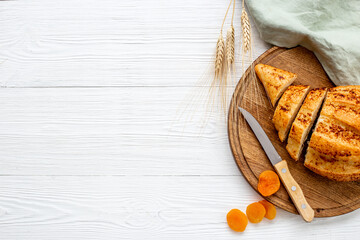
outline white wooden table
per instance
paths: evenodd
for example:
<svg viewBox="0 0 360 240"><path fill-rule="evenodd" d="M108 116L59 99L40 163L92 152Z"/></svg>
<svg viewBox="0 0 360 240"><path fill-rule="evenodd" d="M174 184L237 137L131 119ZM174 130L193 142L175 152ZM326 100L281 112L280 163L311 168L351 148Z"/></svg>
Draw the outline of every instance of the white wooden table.
<svg viewBox="0 0 360 240"><path fill-rule="evenodd" d="M0 239L249 239L329 239L355 239L359 237L360 229L359 210L336 218L316 219L310 224L305 223L300 217L278 209L278 217L272 221L265 220L259 224L249 224L245 233L234 233L226 225L226 213L234 207L245 211L247 205L262 198L247 183L239 171L232 157L227 138L226 123L213 116L199 138L200 125L193 121L184 127L182 121L173 121L182 100L209 65L228 0L136 0L128 1L106 0L27 0L14 1L0 1L0 234ZM260 39L258 33L254 32L255 58L270 47ZM239 0L237 2L236 30L239 35ZM200 109L195 115L200 116L204 110Z"/></svg>

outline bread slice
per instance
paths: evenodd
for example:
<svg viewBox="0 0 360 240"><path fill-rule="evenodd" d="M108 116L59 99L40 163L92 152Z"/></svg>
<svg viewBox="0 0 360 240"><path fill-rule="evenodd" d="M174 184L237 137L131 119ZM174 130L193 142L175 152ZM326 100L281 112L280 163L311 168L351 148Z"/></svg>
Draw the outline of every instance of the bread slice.
<svg viewBox="0 0 360 240"><path fill-rule="evenodd" d="M255 67L255 71L257 75L262 83L271 102L274 107L276 103L288 86L289 86L293 83L297 76L295 73L293 73L264 64L257 64Z"/></svg>
<svg viewBox="0 0 360 240"><path fill-rule="evenodd" d="M353 181L360 180L360 86L346 86L333 88L329 90L318 120L315 130L311 137L308 150L305 159L305 166L317 173L328 178L338 181Z"/></svg>
<svg viewBox="0 0 360 240"><path fill-rule="evenodd" d="M314 172L318 174L326 177L333 180L340 181L356 181L360 179L360 175L359 164L358 162L350 161L344 161L330 158L321 154L309 146L306 156L305 166Z"/></svg>
<svg viewBox="0 0 360 240"><path fill-rule="evenodd" d="M292 125L289 133L288 142L286 148L291 157L295 160L299 160L305 141L309 132L313 125L321 106L326 95L327 89L325 88L311 90L305 99L303 104L300 109Z"/></svg>
<svg viewBox="0 0 360 240"><path fill-rule="evenodd" d="M297 85L293 85L288 87L288 88L284 93L279 102L275 110L273 118L273 122L280 138L282 143L286 138L292 123L304 99L310 88L310 86Z"/></svg>

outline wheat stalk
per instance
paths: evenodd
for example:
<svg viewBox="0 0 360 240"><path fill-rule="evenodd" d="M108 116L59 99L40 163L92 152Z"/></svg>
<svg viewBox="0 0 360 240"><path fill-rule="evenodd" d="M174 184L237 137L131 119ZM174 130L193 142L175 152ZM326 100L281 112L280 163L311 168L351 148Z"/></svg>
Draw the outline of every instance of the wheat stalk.
<svg viewBox="0 0 360 240"><path fill-rule="evenodd" d="M224 53L225 45L224 40L222 35L222 31L221 31L217 42L216 49L215 66L215 79L217 79L221 78L222 74L223 65L224 61Z"/></svg>
<svg viewBox="0 0 360 240"><path fill-rule="evenodd" d="M242 47L243 49L243 53L247 53L250 50L251 46L251 27L247 12L246 11L244 7L243 5L241 17L242 36L242 43L243 41Z"/></svg>
<svg viewBox="0 0 360 240"><path fill-rule="evenodd" d="M245 8L245 4L244 0L242 0L241 29L242 27L242 70L244 73L245 61L246 58L251 63L253 58L252 56L253 44L252 39L251 26L249 18ZM259 82L257 80L254 68L254 62L249 67L249 71L246 80L244 74L240 80L240 88L239 93L237 97L237 102L239 105L244 96L249 87L253 92L251 95L261 100L258 101L263 101L259 94L260 90ZM259 115L258 108L258 104L252 105L256 102L255 100L250 102L250 108L254 108Z"/></svg>
<svg viewBox="0 0 360 240"><path fill-rule="evenodd" d="M204 98L208 101L204 102L206 107L205 111L206 113L202 122L202 128L206 125L214 109L216 100L220 100L222 110L226 120L227 104L227 100L229 88L228 84L231 79L235 85L236 81L237 81L235 73L236 67L235 50L235 46L239 46L235 42L235 30L233 24L236 0L228 0L230 1L220 29L220 33L216 43L216 48L209 67L206 72L199 81L203 87L194 89L190 99L187 99L188 103L182 114L195 106L197 102ZM242 72L244 72L244 66L245 58L251 60L252 58L252 53L251 28L248 15L245 9L244 0L242 0L241 26L242 30L242 38L240 38L240 44L242 63ZM232 95L233 107L230 114L231 119L235 122L238 115L235 108L240 104L244 93L247 89L250 80L256 79L256 77L246 78L246 80L243 75L239 82L240 91L238 95ZM223 35L225 20L226 22L231 5L233 5L232 12L231 24L226 33L226 41ZM255 76L253 68L251 66L251 76ZM191 121L192 117L188 117L186 121ZM192 109L192 113L197 112Z"/></svg>
<svg viewBox="0 0 360 240"><path fill-rule="evenodd" d="M215 107L215 100L220 98L221 108L226 114L227 92L227 62L234 63L234 38L233 34L234 30L233 28L228 30L227 35L229 34L232 37L227 37L226 44L223 35L223 28L230 8L232 4L235 4L235 0L231 0L226 11L220 30L220 33L216 45L214 60L212 68L213 77L212 80L208 79L211 83L207 81L204 84L209 86L208 90L205 94L207 94L206 111L208 117L213 111L213 107ZM196 97L204 97L204 92L198 93L200 92L194 90ZM208 119L206 116L203 122L203 126L206 125ZM191 102L186 108L192 107L193 105Z"/></svg>
<svg viewBox="0 0 360 240"><path fill-rule="evenodd" d="M229 67L234 63L235 43L235 36L234 27L231 25L227 31L226 42L226 55L227 63Z"/></svg>
<svg viewBox="0 0 360 240"><path fill-rule="evenodd" d="M235 60L235 34L233 25L231 25L228 30L227 32L226 41L226 69L227 67L226 77L223 88L224 88L223 105L226 109L227 97L227 91L228 79L226 78L229 78L232 85L235 81L235 68L234 64ZM223 112L226 114L226 111Z"/></svg>
<svg viewBox="0 0 360 240"><path fill-rule="evenodd" d="M226 44L227 50L226 55L227 53L227 62L229 67L231 67L234 62L235 56L235 32L234 28L233 23L235 12L235 0L232 0L233 4L233 8L231 21L231 25L227 32ZM230 3L231 5L231 2Z"/></svg>
<svg viewBox="0 0 360 240"><path fill-rule="evenodd" d="M214 80L221 80L223 72L222 71L224 64L225 44L222 33L224 24L229 10L232 2L236 0L231 0L229 4L224 18L222 23L220 31L220 35L218 39L216 47L215 66L215 75Z"/></svg>
<svg viewBox="0 0 360 240"><path fill-rule="evenodd" d="M221 107L224 111L226 114L226 100L227 88L226 90L227 84L227 52L228 50L226 46L225 47L225 42L223 36L223 30L224 24L230 8L234 0L230 0L228 7L221 26L220 33L216 46L215 60L215 64L214 77L212 84L211 82L210 91L210 96L208 97L212 98L214 104L214 100L216 96L214 96L214 91L217 87L218 85L218 92L220 96L221 100ZM228 42L228 40L225 41Z"/></svg>

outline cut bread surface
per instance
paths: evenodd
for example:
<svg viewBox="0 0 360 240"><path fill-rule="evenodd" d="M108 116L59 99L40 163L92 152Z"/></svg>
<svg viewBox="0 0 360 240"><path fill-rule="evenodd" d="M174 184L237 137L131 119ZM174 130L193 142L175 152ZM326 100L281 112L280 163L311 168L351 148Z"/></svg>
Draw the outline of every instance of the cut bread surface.
<svg viewBox="0 0 360 240"><path fill-rule="evenodd" d="M288 142L286 148L291 157L295 160L299 160L304 144L305 140L306 140L310 130L312 127L319 111L323 101L326 95L327 89L325 88L315 89L311 90L305 99L303 104L300 109L292 125L289 133Z"/></svg>
<svg viewBox="0 0 360 240"><path fill-rule="evenodd" d="M339 181L355 181L360 180L360 90L360 86L348 86L344 87L336 87L329 90L313 134L312 134L305 159L305 166L317 173L328 178Z"/></svg>
<svg viewBox="0 0 360 240"><path fill-rule="evenodd" d="M293 83L297 76L296 74L291 72L273 67L268 65L262 64L257 64L255 67L255 71L257 75L262 83L269 98L273 106L275 106L278 100L287 88L289 86Z"/></svg>
<svg viewBox="0 0 360 240"><path fill-rule="evenodd" d="M289 86L287 90L285 91L278 104L275 110L273 118L273 122L280 138L282 143L286 138L293 121L298 112L300 107L310 88L310 86L298 85Z"/></svg>

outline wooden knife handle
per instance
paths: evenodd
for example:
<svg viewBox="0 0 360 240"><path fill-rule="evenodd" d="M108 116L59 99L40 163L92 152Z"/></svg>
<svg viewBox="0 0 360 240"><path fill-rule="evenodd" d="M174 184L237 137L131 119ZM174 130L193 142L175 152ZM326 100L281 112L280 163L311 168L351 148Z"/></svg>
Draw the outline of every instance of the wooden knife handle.
<svg viewBox="0 0 360 240"><path fill-rule="evenodd" d="M287 162L284 160L274 165L274 166L280 178L291 198L296 208L300 214L306 222L310 222L313 220L314 216L314 211L307 202L304 195L302 190L298 184L294 179L291 174L288 168Z"/></svg>

